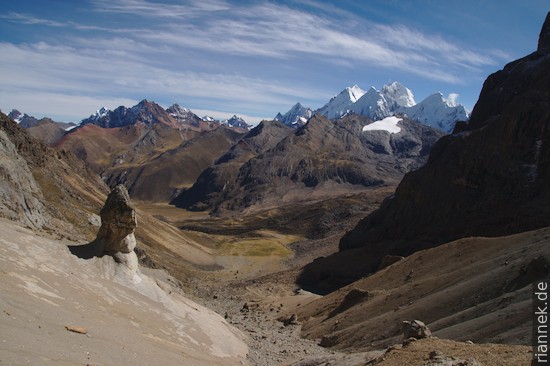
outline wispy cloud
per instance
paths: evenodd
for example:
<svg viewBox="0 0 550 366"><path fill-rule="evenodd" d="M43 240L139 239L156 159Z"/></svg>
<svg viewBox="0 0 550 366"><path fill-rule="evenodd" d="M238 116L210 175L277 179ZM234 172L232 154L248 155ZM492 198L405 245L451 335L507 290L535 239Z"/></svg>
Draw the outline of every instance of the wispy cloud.
<svg viewBox="0 0 550 366"><path fill-rule="evenodd" d="M137 37L144 41L184 48L191 48L220 54L254 57L266 57L279 59L303 57L324 57L329 62L348 60L358 66L374 66L412 72L427 78L457 83L464 69L475 70L481 66L497 64L495 56L473 51L445 40L439 36L428 35L402 25L390 26L361 21L348 12L345 25L333 18L325 17L287 6L270 3L262 3L249 6L232 6L220 1L201 2L191 1L183 5L160 4L142 0L122 0L114 1L96 0L96 11L132 14L153 19L177 19L189 21L169 22L163 27L152 29L132 30ZM301 1L311 6L322 6L310 1ZM201 19L196 23L192 18ZM324 4L323 9L329 11Z"/></svg>
<svg viewBox="0 0 550 366"><path fill-rule="evenodd" d="M10 13L0 15L0 19L4 19L9 21L14 22L30 25L43 25L51 27L63 27L67 25L62 22L55 21L41 18L28 14L13 12L8 12Z"/></svg>

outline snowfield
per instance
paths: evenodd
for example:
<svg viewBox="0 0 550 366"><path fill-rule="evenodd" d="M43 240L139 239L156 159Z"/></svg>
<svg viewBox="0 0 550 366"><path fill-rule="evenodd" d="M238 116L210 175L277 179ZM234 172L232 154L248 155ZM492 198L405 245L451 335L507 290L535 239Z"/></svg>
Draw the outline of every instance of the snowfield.
<svg viewBox="0 0 550 366"><path fill-rule="evenodd" d="M380 131L380 130L389 132L391 134L395 134L400 132L401 128L396 124L403 119L394 116L390 116L380 120L376 121L368 125L365 125L362 130L363 132L372 131Z"/></svg>

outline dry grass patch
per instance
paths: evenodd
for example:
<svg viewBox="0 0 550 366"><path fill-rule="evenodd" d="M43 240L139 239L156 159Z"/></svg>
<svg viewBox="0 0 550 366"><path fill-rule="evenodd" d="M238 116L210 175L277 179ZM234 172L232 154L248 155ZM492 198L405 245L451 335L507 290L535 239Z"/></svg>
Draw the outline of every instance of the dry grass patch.
<svg viewBox="0 0 550 366"><path fill-rule="evenodd" d="M270 230L257 230L246 235L246 237L239 236L235 237L217 235L213 236L218 240L218 255L243 256L264 257L268 256L285 257L289 256L293 253L288 247L289 244L303 239L304 238L296 235L283 234Z"/></svg>

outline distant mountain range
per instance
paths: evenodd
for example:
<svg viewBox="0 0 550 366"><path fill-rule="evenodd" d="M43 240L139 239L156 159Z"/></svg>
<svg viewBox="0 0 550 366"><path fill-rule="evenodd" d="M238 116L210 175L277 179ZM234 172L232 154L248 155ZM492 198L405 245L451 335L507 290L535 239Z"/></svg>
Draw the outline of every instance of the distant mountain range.
<svg viewBox="0 0 550 366"><path fill-rule="evenodd" d="M155 103L144 99L136 105L129 108L121 106L112 111L103 107L99 109L87 118L81 121L81 125L92 124L107 128L118 127L122 127L138 123L149 124L160 123L174 128L187 127L194 127L203 130L211 130L216 128L221 124L231 127L247 130L251 127L244 119L235 115L228 119L222 121L206 116L202 118L195 114L189 108L184 108L177 104L174 104L166 109Z"/></svg>
<svg viewBox="0 0 550 366"><path fill-rule="evenodd" d="M350 114L354 114L367 117L374 120L380 120L386 117L397 115L405 116L415 121L438 129L448 133L452 132L457 121L468 121L469 113L462 104L457 104L453 97L446 98L440 93L435 93L429 96L421 102L417 104L410 89L396 81L388 85L384 85L380 91L372 87L366 92L356 85L346 88L323 106L314 111L297 103L284 115L280 113L274 119L292 127L298 127L304 124L313 114L318 113L330 119L337 119Z"/></svg>

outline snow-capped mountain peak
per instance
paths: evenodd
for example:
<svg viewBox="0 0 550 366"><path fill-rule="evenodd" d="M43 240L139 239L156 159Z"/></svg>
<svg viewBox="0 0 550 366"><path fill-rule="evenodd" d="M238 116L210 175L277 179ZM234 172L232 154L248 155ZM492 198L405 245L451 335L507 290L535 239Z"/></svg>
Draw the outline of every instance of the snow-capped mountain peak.
<svg viewBox="0 0 550 366"><path fill-rule="evenodd" d="M24 114L23 114L19 111L15 109L13 109L8 115L8 117L14 121L19 124L25 116Z"/></svg>
<svg viewBox="0 0 550 366"><path fill-rule="evenodd" d="M467 121L469 118L469 113L463 105L457 103L456 100L458 96L457 94L451 94L449 98L445 98L442 93L438 92L431 95L426 98L421 102L414 106L409 108L402 108L401 112L405 114L410 118L419 122L450 133L453 129L457 121Z"/></svg>
<svg viewBox="0 0 550 366"><path fill-rule="evenodd" d="M355 85L351 86L353 87L348 87L344 90L347 91L349 95L349 99L354 103L359 99L365 94L365 91L360 88L359 86Z"/></svg>
<svg viewBox="0 0 550 366"><path fill-rule="evenodd" d="M381 120L387 117L397 115L405 115L416 121L450 133L457 121L466 121L469 117L469 113L464 106L457 102L458 94L452 93L446 98L440 93L434 93L421 102L417 104L411 90L397 81L383 86L381 90L372 87L366 92L356 85L348 87L332 98L322 107L312 113L318 113L330 119L338 119L349 113L366 116L374 120ZM297 121L295 117L296 111L303 107L298 103L290 109L284 116L280 112L274 119L284 121L288 116L292 116L292 122Z"/></svg>
<svg viewBox="0 0 550 366"><path fill-rule="evenodd" d="M355 114L360 115L367 116L372 119L382 119L389 116L393 114L391 110L391 107L383 93L382 93L373 87L371 87L359 100L350 107L350 111Z"/></svg>
<svg viewBox="0 0 550 366"><path fill-rule="evenodd" d="M297 127L304 125L313 115L313 111L309 107L305 107L300 104L302 103L296 103L287 113L283 115L279 112L275 118L276 120L290 126Z"/></svg>
<svg viewBox="0 0 550 366"><path fill-rule="evenodd" d="M110 111L110 110L104 107L99 108L94 114L95 115L99 117L102 117L107 115Z"/></svg>
<svg viewBox="0 0 550 366"><path fill-rule="evenodd" d="M351 87L347 87L341 92L337 95L331 98L330 101L318 110L316 111L319 113L330 119L339 118L348 113L350 106L362 97L366 92L360 88L356 85Z"/></svg>
<svg viewBox="0 0 550 366"><path fill-rule="evenodd" d="M416 103L412 91L396 81L388 85L383 85L381 92L385 97L387 101L391 103L395 103L399 107L411 107L417 104Z"/></svg>
<svg viewBox="0 0 550 366"><path fill-rule="evenodd" d="M214 117L208 116L206 115L202 117L202 120L208 122L213 122L217 121Z"/></svg>
<svg viewBox="0 0 550 366"><path fill-rule="evenodd" d="M246 123L246 121L242 118L236 115L233 115L232 117L222 122L224 124L231 127L235 127L247 129L251 126L250 125Z"/></svg>

